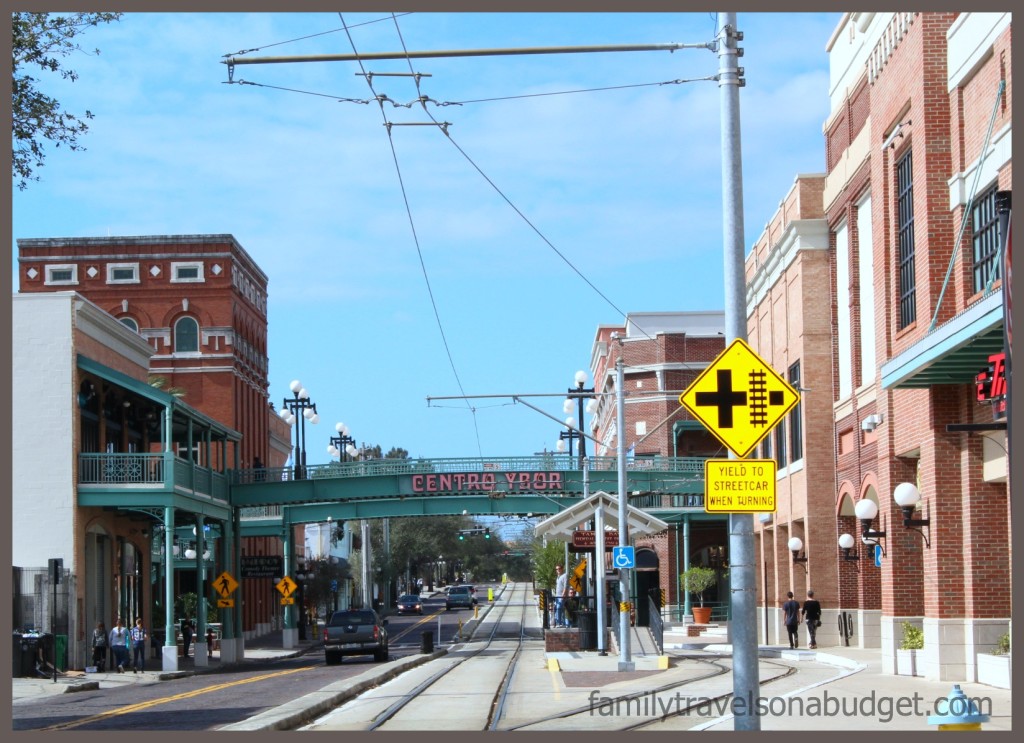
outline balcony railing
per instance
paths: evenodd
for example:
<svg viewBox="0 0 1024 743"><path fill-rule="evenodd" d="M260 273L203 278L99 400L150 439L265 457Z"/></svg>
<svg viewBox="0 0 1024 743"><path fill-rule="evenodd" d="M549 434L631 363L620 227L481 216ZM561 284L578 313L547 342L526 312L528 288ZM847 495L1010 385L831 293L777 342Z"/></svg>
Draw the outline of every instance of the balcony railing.
<svg viewBox="0 0 1024 743"><path fill-rule="evenodd" d="M229 493L228 479L226 475L198 465L169 453L79 453L78 481L79 485L90 485L177 488L207 495L227 501Z"/></svg>

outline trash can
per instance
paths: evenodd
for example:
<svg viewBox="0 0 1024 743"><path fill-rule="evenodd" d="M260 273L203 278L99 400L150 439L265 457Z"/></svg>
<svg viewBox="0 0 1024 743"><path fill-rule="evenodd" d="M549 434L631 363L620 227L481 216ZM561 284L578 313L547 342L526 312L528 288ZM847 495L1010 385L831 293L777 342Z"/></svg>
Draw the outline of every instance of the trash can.
<svg viewBox="0 0 1024 743"><path fill-rule="evenodd" d="M35 648L33 642L31 650L23 634L16 631L13 635L12 660L12 671L13 677L35 676Z"/></svg>
<svg viewBox="0 0 1024 743"><path fill-rule="evenodd" d="M582 610L577 612L578 629L579 637L579 650L592 650L597 649L597 619L596 612L591 610Z"/></svg>
<svg viewBox="0 0 1024 743"><path fill-rule="evenodd" d="M421 638L421 653L427 654L435 652L434 651L433 631L423 631Z"/></svg>

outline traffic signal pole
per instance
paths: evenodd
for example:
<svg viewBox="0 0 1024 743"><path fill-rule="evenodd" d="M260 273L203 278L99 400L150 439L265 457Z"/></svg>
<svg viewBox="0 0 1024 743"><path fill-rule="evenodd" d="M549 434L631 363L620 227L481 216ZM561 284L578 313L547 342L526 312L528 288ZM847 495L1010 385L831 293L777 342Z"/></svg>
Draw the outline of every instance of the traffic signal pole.
<svg viewBox="0 0 1024 743"><path fill-rule="evenodd" d="M726 346L736 339L747 340L746 328L741 148L739 108L739 88L744 84L738 63L737 43L743 37L737 30L736 13L719 13L718 45L721 128L723 214L723 251L724 261ZM756 576L754 560L753 514L732 513L729 518L731 606L731 628L733 653L734 730L761 730L756 700L759 688L756 616ZM731 451L728 458L738 458Z"/></svg>

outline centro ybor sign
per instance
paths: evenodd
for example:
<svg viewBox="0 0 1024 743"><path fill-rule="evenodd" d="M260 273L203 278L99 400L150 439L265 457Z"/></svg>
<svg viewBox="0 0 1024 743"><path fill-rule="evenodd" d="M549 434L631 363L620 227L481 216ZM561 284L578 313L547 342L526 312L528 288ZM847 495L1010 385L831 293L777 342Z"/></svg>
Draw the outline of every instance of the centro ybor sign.
<svg viewBox="0 0 1024 743"><path fill-rule="evenodd" d="M458 492L524 492L562 490L564 485L561 472L500 472L421 474L412 475L412 492L417 493Z"/></svg>
<svg viewBox="0 0 1024 743"><path fill-rule="evenodd" d="M746 512L776 512L776 460L705 460L705 511L712 512L741 513Z"/></svg>

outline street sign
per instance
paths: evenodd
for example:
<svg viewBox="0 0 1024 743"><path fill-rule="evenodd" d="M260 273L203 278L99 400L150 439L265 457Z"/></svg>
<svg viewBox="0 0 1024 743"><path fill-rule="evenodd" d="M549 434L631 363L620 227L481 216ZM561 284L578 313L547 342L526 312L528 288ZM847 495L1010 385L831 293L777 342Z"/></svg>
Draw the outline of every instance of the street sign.
<svg viewBox="0 0 1024 743"><path fill-rule="evenodd" d="M883 547L879 544L875 544L874 549L874 561L875 567L882 567Z"/></svg>
<svg viewBox="0 0 1024 743"><path fill-rule="evenodd" d="M709 513L776 513L776 479L777 463L773 460L705 460L705 511Z"/></svg>
<svg viewBox="0 0 1024 743"><path fill-rule="evenodd" d="M279 600L281 605L295 605L295 597L283 597Z"/></svg>
<svg viewBox="0 0 1024 743"><path fill-rule="evenodd" d="M741 339L737 338L698 377L679 398L681 404L738 457L743 458L799 403L800 395Z"/></svg>
<svg viewBox="0 0 1024 743"><path fill-rule="evenodd" d="M222 598L226 598L237 589L238 585L237 581L229 573L225 571L213 581L213 588L219 593Z"/></svg>
<svg viewBox="0 0 1024 743"><path fill-rule="evenodd" d="M280 592L283 597L287 598L296 590L298 586L290 577L286 575L279 582L275 584L275 588Z"/></svg>
<svg viewBox="0 0 1024 743"><path fill-rule="evenodd" d="M618 569L632 569L635 565L635 554L634 547L630 546L615 546L612 551L612 567Z"/></svg>
<svg viewBox="0 0 1024 743"><path fill-rule="evenodd" d="M234 599L226 598L221 598L217 600L217 608L234 608L235 604Z"/></svg>
<svg viewBox="0 0 1024 743"><path fill-rule="evenodd" d="M586 558L583 558L573 571L568 580L571 587L578 593L582 592L583 584L583 578L586 572L587 564Z"/></svg>
<svg viewBox="0 0 1024 743"><path fill-rule="evenodd" d="M572 532L572 547L577 550L584 549L594 550L596 543L596 535L594 530L577 530ZM605 547L606 551L618 545L618 530L605 530L604 535Z"/></svg>

